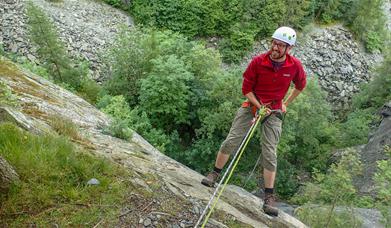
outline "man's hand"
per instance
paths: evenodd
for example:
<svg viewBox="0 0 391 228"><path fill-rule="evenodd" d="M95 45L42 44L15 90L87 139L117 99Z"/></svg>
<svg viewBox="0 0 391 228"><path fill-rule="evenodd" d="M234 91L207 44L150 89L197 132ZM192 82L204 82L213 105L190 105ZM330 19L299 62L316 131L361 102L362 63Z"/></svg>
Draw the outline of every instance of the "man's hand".
<svg viewBox="0 0 391 228"><path fill-rule="evenodd" d="M287 104L284 102L282 104L282 112L285 113L286 113Z"/></svg>
<svg viewBox="0 0 391 228"><path fill-rule="evenodd" d="M272 111L272 110L264 106L261 106L261 108L258 108L255 114L255 117L257 117L261 114L263 114L270 115Z"/></svg>

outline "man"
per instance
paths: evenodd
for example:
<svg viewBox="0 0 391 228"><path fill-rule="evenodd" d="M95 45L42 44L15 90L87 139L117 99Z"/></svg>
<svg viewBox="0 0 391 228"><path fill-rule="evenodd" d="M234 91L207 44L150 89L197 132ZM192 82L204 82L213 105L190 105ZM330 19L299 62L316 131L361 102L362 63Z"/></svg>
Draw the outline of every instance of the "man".
<svg viewBox="0 0 391 228"><path fill-rule="evenodd" d="M274 32L270 50L267 52L255 57L248 66L243 74L242 93L248 99L242 105L238 111L232 125L229 133L226 139L222 144L216 158L215 167L201 183L212 188L219 177L221 171L228 160L230 155L236 151L251 125L251 121L256 113L255 111L265 106L268 114L261 126L262 138L261 142L263 174L265 187L265 195L263 209L265 213L274 216L278 216L278 209L274 207L275 199L274 190L274 186L277 164L277 156L276 152L281 133L282 123L282 113L285 113L288 106L301 92L305 88L306 82L306 76L300 61L289 54L296 41L296 33L292 28L286 27L280 27ZM292 81L295 87L285 101L283 101Z"/></svg>

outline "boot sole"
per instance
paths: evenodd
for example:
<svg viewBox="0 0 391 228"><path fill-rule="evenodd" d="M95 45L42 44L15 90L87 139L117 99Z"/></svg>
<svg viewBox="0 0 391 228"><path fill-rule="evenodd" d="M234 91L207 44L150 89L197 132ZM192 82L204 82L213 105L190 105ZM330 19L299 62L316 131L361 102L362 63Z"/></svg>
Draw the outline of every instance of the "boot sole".
<svg viewBox="0 0 391 228"><path fill-rule="evenodd" d="M278 210L277 208L276 210L278 211L272 212L274 211L267 211L267 209L265 208L263 208L264 213L270 216L278 217L278 213L279 215Z"/></svg>
<svg viewBox="0 0 391 228"><path fill-rule="evenodd" d="M207 180L203 179L201 182L201 184L203 184L205 186L210 187L214 187L215 183L211 183Z"/></svg>
<svg viewBox="0 0 391 228"><path fill-rule="evenodd" d="M270 216L277 217L278 217L278 212L274 213L275 212L265 212L264 210L264 213Z"/></svg>

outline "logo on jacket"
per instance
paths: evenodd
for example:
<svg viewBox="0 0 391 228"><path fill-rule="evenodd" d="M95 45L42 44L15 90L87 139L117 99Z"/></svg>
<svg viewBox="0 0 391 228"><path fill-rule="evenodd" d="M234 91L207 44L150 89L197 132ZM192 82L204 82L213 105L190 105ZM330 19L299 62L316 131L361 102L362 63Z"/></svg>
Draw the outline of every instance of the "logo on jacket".
<svg viewBox="0 0 391 228"><path fill-rule="evenodd" d="M290 77L290 74L283 74L284 77Z"/></svg>

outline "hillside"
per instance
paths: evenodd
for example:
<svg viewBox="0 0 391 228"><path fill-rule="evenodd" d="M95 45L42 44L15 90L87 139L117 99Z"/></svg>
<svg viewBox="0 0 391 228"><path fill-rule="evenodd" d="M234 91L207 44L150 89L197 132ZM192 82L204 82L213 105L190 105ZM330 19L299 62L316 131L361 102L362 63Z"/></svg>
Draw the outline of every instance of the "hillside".
<svg viewBox="0 0 391 228"><path fill-rule="evenodd" d="M6 0L0 2L0 140L0 182L5 181L0 190L10 190L10 195L0 195L5 202L0 209L0 226L21 226L158 227L193 227L213 192L199 183L203 175L212 165L216 150L229 128L233 115L243 99L240 93L241 76L250 59L270 48L269 39L254 40L246 55L237 64L225 62L221 47L227 37L214 34L210 37L187 37L182 34L164 30L147 28L133 22L130 9L119 10L108 5L118 2L129 5L129 1L74 1L32 0L33 5L40 9L58 33L57 39L64 45L63 60L70 63L64 70L69 75L79 77L79 84L69 84L50 75L54 67L43 60L29 32L32 26L26 14L27 0ZM339 20L325 25L310 23L299 31L297 44L291 53L302 61L309 82L306 90L291 106L285 118L283 135L278 149L280 165L277 192L280 201L291 200L295 194L303 196L303 189L317 181L316 177L320 172L326 178L330 171L349 151L361 157L363 172L353 179L356 189L352 188L356 214L363 222L363 227L382 226L380 220L388 214L380 213L375 196L371 202L366 196L374 196L379 185L373 181L380 161L387 164L387 148L390 144L390 97L387 93L390 58L386 55L387 47L367 54L365 43ZM264 215L259 196L259 174L247 179L257 155L258 144L251 142L241 164L222 197L207 227L307 227L295 217L301 209L280 202L279 208L291 214L282 213L276 218ZM41 167L47 171L29 170L47 160L52 160L51 167ZM391 23L390 2L384 5L389 27ZM58 154L59 146L73 152L69 155ZM343 206L350 203L342 200L336 204ZM45 181L58 181L54 187ZM18 191L24 194L18 201ZM333 200L326 197L326 205ZM10 184L12 178L18 184ZM322 199L316 203L323 204Z"/></svg>

